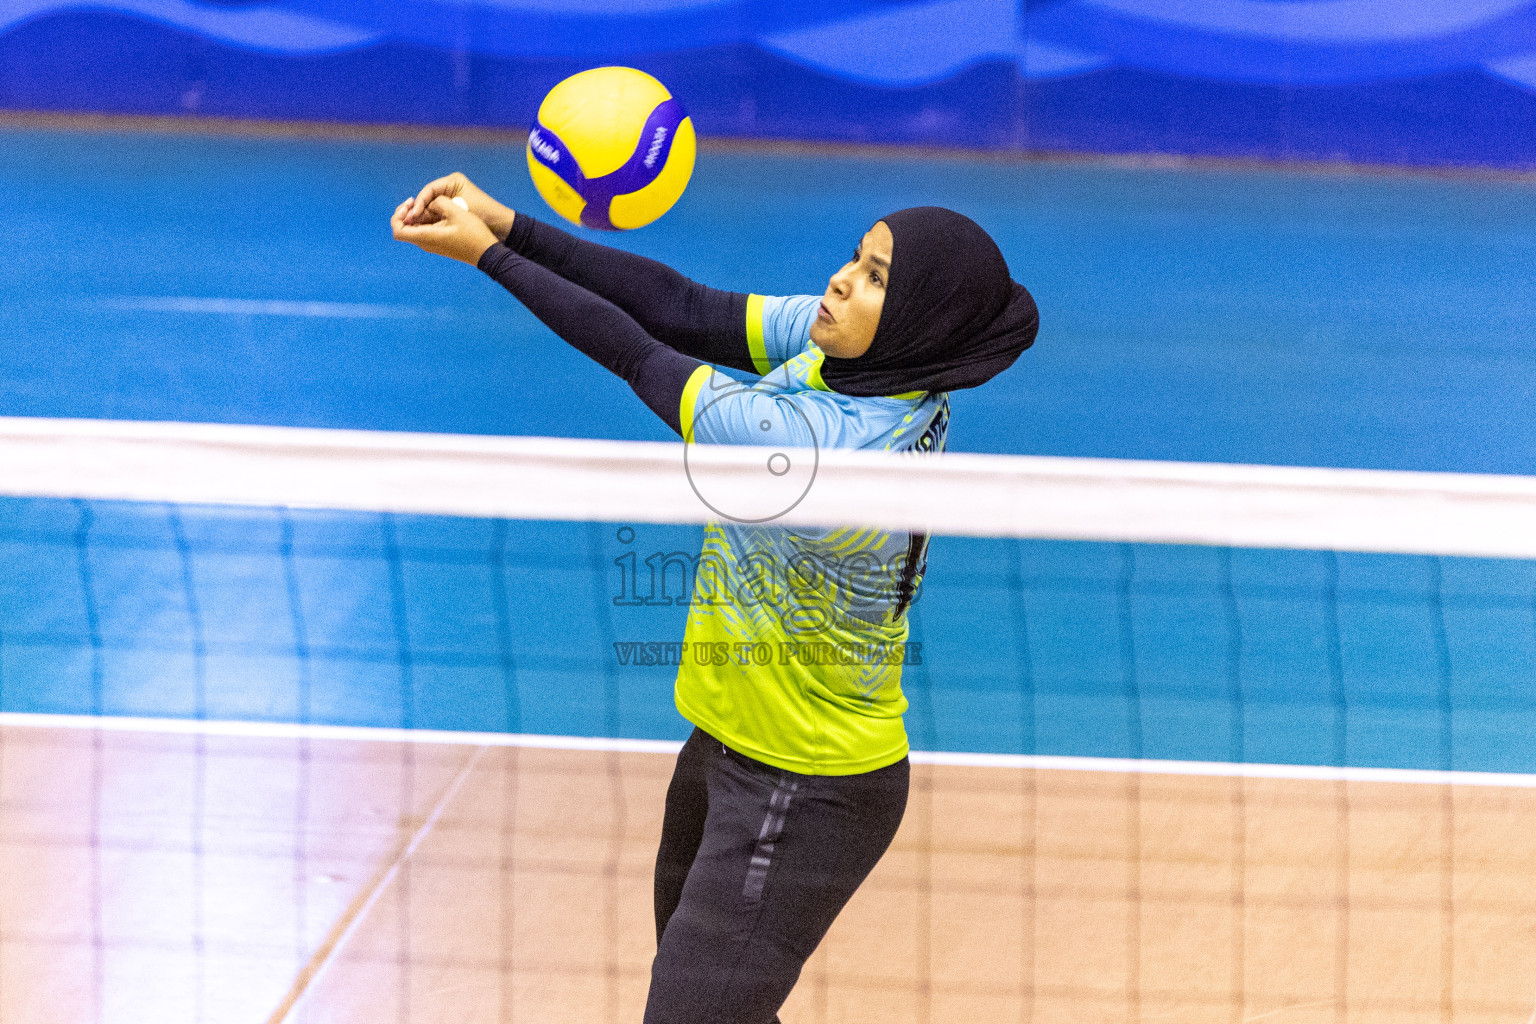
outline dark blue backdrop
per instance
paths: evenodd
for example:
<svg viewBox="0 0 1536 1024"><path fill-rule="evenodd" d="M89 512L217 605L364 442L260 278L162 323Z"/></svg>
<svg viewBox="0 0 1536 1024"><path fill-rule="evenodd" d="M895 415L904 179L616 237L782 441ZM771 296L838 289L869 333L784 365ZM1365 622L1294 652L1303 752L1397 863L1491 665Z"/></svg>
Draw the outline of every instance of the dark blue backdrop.
<svg viewBox="0 0 1536 1024"><path fill-rule="evenodd" d="M849 0L833 5L814 0L461 0L274 0L99 0L0 0L0 107L30 109L523 128L549 85L584 67L621 61L657 74L685 101L703 134L1034 150L1175 154L1517 168L1536 168L1536 0Z"/></svg>

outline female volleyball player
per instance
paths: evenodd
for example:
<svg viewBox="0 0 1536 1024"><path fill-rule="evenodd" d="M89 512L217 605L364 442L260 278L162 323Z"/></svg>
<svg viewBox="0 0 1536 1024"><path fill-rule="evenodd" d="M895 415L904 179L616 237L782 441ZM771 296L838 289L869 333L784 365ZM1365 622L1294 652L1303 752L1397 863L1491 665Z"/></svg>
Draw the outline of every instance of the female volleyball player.
<svg viewBox="0 0 1536 1024"><path fill-rule="evenodd" d="M658 946L645 1018L647 1024L767 1024L774 1021L808 957L891 842L906 807L909 773L900 681L909 606L922 577L925 537L863 529L784 528L728 522L709 524L686 629L687 654L676 681L676 706L696 727L679 756L668 792L654 888ZM944 447L950 390L978 386L1011 364L1035 339L1038 317L1029 292L1012 281L1000 250L979 226L953 211L928 207L898 211L873 225L821 295L778 298L723 292L690 281L659 263L577 238L504 207L457 174L430 183L392 215L394 237L476 266L500 283L558 335L621 377L659 417L688 441L935 451ZM768 645L769 660L712 656L746 642Z"/></svg>

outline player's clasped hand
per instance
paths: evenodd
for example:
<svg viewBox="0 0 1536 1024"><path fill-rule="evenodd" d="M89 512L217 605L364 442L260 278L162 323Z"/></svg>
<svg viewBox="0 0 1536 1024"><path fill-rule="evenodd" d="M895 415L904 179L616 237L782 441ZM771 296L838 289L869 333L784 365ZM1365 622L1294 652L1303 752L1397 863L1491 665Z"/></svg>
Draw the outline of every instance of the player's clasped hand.
<svg viewBox="0 0 1536 1024"><path fill-rule="evenodd" d="M437 195L421 210L415 210L413 220L424 221L420 223L407 223L407 217L418 203L415 197L402 202L390 217L394 239L412 243L425 251L475 265L486 250L499 240L482 219L444 195Z"/></svg>
<svg viewBox="0 0 1536 1024"><path fill-rule="evenodd" d="M433 180L423 187L407 210L405 220L407 224L431 223L435 218L430 209L431 202L440 196L457 201L484 222L500 240L505 240L513 224L515 215L513 210L496 200L477 186L460 171Z"/></svg>

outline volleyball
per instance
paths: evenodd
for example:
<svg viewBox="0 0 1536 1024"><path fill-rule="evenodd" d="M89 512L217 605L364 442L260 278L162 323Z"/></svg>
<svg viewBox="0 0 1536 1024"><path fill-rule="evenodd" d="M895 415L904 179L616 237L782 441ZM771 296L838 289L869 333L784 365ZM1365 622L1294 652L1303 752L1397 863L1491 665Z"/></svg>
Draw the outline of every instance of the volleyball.
<svg viewBox="0 0 1536 1024"><path fill-rule="evenodd" d="M655 221L677 202L687 185L695 162L696 140L693 126L683 107L658 79L633 68L614 66L586 70L563 80L551 90L541 104L527 144L527 159L534 185L551 208L571 222L600 230L632 230Z"/></svg>

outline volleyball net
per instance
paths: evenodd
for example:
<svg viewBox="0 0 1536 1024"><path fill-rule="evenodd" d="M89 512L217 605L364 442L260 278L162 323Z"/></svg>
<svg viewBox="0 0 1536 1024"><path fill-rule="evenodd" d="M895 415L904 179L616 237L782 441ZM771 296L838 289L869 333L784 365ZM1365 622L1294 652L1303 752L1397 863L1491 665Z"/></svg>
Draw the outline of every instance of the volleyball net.
<svg viewBox="0 0 1536 1024"><path fill-rule="evenodd" d="M896 845L814 957L783 1018L789 1020L1526 1020L1536 980L1528 872L1536 777L1536 478L959 455L934 456L199 425L0 419L0 806L10 855L52 858L57 884L84 894L62 919L26 904L0 918L0 946L40 980L8 991L59 993L48 963L75 963L82 1019L109 1020L146 991L190 1021L409 1018L639 1020L652 944L647 886L671 752L687 733L671 697L704 522L718 518L924 531L932 537L903 676L916 772L912 805ZM138 885L172 909L150 921Z"/></svg>

